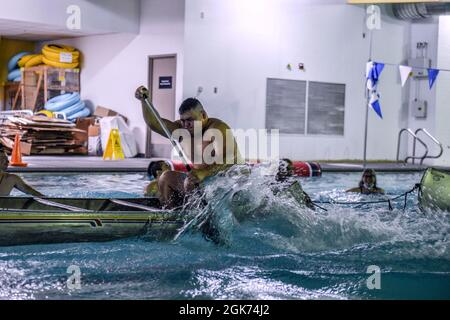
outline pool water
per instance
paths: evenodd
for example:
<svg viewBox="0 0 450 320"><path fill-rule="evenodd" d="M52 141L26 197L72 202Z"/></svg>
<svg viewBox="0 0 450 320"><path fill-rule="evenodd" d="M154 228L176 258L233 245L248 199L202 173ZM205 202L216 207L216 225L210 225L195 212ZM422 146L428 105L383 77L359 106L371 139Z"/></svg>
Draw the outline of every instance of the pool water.
<svg viewBox="0 0 450 320"><path fill-rule="evenodd" d="M394 211L389 211L386 203L371 205L321 205L329 211L305 209L287 198L268 196L267 177L254 177L242 185L232 179L213 182L206 189L217 222L226 240L226 245L218 245L204 239L201 234L192 230L173 242L151 242L140 239L130 239L106 243L42 245L0 248L0 299L410 299L414 298L435 299L450 299L450 214L439 212L424 214L418 211L416 193L410 196L403 212L403 200L393 203ZM47 195L61 197L141 197L149 179L143 174L72 174L60 175L38 174L22 174L28 182ZM360 173L325 173L322 177L300 179L304 189L316 201L371 201L374 197L346 194L344 190L358 185ZM378 184L392 197L410 190L421 179L421 173L379 173ZM230 218L229 191L240 188L252 196L247 206L255 208L247 219L238 223ZM67 284L69 266L78 266L81 272L81 288L69 289ZM367 282L372 273L367 273L369 265L380 268L379 289L368 289ZM264 202L265 208L261 210L260 201L265 196L269 201Z"/></svg>

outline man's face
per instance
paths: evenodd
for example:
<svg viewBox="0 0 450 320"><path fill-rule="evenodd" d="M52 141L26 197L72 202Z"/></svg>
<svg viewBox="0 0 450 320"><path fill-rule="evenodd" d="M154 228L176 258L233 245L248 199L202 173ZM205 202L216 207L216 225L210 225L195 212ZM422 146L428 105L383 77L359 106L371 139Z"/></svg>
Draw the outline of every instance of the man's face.
<svg viewBox="0 0 450 320"><path fill-rule="evenodd" d="M1 171L5 171L8 168L9 162L7 155L4 152L0 152L0 169Z"/></svg>
<svg viewBox="0 0 450 320"><path fill-rule="evenodd" d="M194 132L194 125L195 121L199 121L203 124L204 121L206 117L204 112L200 110L196 110L194 109L186 112L180 115L181 124L183 128L188 130L191 134L192 133Z"/></svg>

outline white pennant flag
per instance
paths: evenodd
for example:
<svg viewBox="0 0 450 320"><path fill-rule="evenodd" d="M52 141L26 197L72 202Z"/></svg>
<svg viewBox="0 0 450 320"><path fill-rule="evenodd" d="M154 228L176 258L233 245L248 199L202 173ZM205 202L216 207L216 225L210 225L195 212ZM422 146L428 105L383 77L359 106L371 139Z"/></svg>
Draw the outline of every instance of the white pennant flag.
<svg viewBox="0 0 450 320"><path fill-rule="evenodd" d="M406 82L411 74L412 70L412 67L400 65L399 68L399 70L401 78L402 88L406 83Z"/></svg>
<svg viewBox="0 0 450 320"><path fill-rule="evenodd" d="M374 85L371 80L370 77L372 70L374 66L374 62L372 61L370 61L366 63L366 82L367 80L366 85L368 90L372 90L374 89Z"/></svg>

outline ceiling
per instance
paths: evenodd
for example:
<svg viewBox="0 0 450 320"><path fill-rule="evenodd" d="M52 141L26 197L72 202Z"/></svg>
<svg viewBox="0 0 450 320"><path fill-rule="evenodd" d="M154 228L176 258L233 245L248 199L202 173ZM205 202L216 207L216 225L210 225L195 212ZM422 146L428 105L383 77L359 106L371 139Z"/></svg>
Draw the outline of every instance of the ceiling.
<svg viewBox="0 0 450 320"><path fill-rule="evenodd" d="M8 20L0 19L0 36L3 38L23 40L32 41L43 41L59 39L64 38L85 36L88 35L93 35L85 32L70 30L66 28L60 28L50 25Z"/></svg>

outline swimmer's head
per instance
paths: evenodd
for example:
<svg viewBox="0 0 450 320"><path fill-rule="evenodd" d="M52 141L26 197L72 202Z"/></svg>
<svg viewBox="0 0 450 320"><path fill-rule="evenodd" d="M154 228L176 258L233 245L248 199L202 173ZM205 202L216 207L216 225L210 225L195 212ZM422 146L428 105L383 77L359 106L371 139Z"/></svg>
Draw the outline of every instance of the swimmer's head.
<svg viewBox="0 0 450 320"><path fill-rule="evenodd" d="M366 189L372 189L377 188L377 180L375 171L372 169L367 169L363 171L362 177L360 182L360 186L365 188Z"/></svg>
<svg viewBox="0 0 450 320"><path fill-rule="evenodd" d="M289 159L281 159L279 162L278 167L278 171L276 176L276 180L279 181L284 181L293 176L294 170L292 161Z"/></svg>
<svg viewBox="0 0 450 320"><path fill-rule="evenodd" d="M168 165L166 161L152 161L148 167L147 171L148 175L154 178L155 179L159 178L159 177L162 173L171 169L169 165Z"/></svg>

